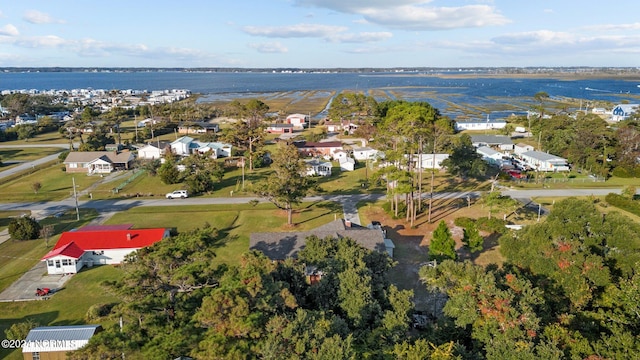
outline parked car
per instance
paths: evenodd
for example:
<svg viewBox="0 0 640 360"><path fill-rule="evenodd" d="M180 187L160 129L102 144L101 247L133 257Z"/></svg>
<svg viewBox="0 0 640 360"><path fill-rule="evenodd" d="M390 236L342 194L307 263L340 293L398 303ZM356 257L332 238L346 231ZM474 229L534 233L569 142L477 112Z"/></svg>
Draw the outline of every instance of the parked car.
<svg viewBox="0 0 640 360"><path fill-rule="evenodd" d="M176 190L174 191L166 194L166 198L169 199L181 198L182 199L187 198L188 196L187 190Z"/></svg>

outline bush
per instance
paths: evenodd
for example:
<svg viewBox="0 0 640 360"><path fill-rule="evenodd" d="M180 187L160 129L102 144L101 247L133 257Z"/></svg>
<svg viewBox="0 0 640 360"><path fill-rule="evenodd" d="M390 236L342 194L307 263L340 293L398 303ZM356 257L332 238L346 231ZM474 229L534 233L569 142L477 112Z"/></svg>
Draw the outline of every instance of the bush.
<svg viewBox="0 0 640 360"><path fill-rule="evenodd" d="M492 233L498 233L502 234L506 232L506 226L507 222L501 219L493 217L495 218L480 218L476 220L476 225L478 229L484 231Z"/></svg>
<svg viewBox="0 0 640 360"><path fill-rule="evenodd" d="M15 218L10 222L8 227L8 231L12 238L16 240L27 240L38 239L41 227L38 222L33 218L25 216L26 217Z"/></svg>
<svg viewBox="0 0 640 360"><path fill-rule="evenodd" d="M457 226L464 228L468 228L475 225L476 221L477 220L467 217L459 217L454 220L454 224Z"/></svg>
<svg viewBox="0 0 640 360"><path fill-rule="evenodd" d="M613 193L609 193L605 198L606 202L613 206L629 212L638 216L640 216L640 202L623 196L618 194Z"/></svg>
<svg viewBox="0 0 640 360"><path fill-rule="evenodd" d="M617 166L617 167L613 169L612 174L614 176L622 178L629 178L640 177L640 166L633 167Z"/></svg>
<svg viewBox="0 0 640 360"><path fill-rule="evenodd" d="M11 327L5 330L5 335L7 339L14 340L22 340L26 338L30 330L34 328L39 326L39 324L28 318L26 321L18 323L14 323Z"/></svg>
<svg viewBox="0 0 640 360"><path fill-rule="evenodd" d="M395 212L393 211L392 210L391 205L392 205L391 201L390 201L383 203L382 207L385 212L394 219L397 219L406 217L406 204L403 202L399 203L398 216L395 216Z"/></svg>
<svg viewBox="0 0 640 360"><path fill-rule="evenodd" d="M116 304L114 303L104 304L95 304L90 307L87 312L85 317L88 322L99 320L104 317L110 314L112 309Z"/></svg>

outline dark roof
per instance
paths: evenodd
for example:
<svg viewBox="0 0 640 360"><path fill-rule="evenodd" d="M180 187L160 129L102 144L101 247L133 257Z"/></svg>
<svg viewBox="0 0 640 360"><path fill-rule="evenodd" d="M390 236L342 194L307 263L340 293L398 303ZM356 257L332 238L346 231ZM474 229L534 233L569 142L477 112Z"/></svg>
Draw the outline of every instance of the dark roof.
<svg viewBox="0 0 640 360"><path fill-rule="evenodd" d="M316 142L314 142L302 141L300 142L294 142L294 145L299 148L323 148L342 147L342 143L339 141Z"/></svg>
<svg viewBox="0 0 640 360"><path fill-rule="evenodd" d="M363 247L370 250L382 252L386 251L383 232L377 229L369 229L356 224L348 226L349 222L339 219L329 223L308 231L294 232L277 232L251 233L249 250L259 250L272 260L282 260L291 257L296 258L299 251L305 248L306 238L314 235L322 239L327 237L338 238L350 238Z"/></svg>

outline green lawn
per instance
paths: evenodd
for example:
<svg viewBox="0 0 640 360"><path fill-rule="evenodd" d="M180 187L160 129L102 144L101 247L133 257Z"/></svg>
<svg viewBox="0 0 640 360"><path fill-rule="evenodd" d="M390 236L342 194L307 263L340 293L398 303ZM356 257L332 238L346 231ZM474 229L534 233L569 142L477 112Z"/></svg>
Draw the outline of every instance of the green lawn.
<svg viewBox="0 0 640 360"><path fill-rule="evenodd" d="M254 232L308 230L332 221L336 215L340 216L342 209L340 205L333 202L304 203L297 207L293 217L295 225L291 227L286 225L286 213L271 204L264 203L253 206L249 204L158 207L138 207L117 214L107 221L108 224L133 223L136 228L159 227L172 227L182 232L203 226L207 223L221 232L225 238L223 245L216 251L217 257L214 261L231 264L236 263L240 258L241 254L248 250L250 234Z"/></svg>
<svg viewBox="0 0 640 360"><path fill-rule="evenodd" d="M64 289L53 295L49 300L6 303L0 303L0 331L4 339L4 331L14 324L30 319L42 325L73 325L85 323L85 316L90 306L99 303L110 303L119 302L118 298L106 292L101 283L105 280L116 280L123 274L114 266L98 266L90 269L86 269L75 275L65 284ZM22 359L21 350L9 351L5 349L0 349L0 358L7 359ZM105 319L99 323L106 327L114 323L115 319Z"/></svg>
<svg viewBox="0 0 640 360"><path fill-rule="evenodd" d="M3 162L10 161L26 161L33 160L37 159L64 151L64 149L54 147L50 148L25 148L18 146L15 148L0 148L0 158Z"/></svg>
<svg viewBox="0 0 640 360"><path fill-rule="evenodd" d="M57 164L52 166L21 176L2 185L2 192L0 195L0 202L43 201L50 201L61 200L72 196L73 192L73 178L77 187L77 191L82 191L101 178L97 176L88 176L85 174L69 174L61 170L63 165ZM39 182L42 186L37 195L32 188L32 183Z"/></svg>

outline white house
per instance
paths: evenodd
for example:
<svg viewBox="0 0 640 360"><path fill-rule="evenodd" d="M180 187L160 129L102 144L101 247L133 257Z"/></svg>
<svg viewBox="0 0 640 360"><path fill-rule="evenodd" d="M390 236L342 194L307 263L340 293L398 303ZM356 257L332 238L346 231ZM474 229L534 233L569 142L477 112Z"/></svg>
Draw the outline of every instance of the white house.
<svg viewBox="0 0 640 360"><path fill-rule="evenodd" d="M633 113L637 111L640 104L619 104L613 108L612 112L611 121L617 122L625 120Z"/></svg>
<svg viewBox="0 0 640 360"><path fill-rule="evenodd" d="M457 131L470 130L482 130L501 129L505 128L507 124L505 120L495 119L487 119L485 120L460 120L456 121L455 126Z"/></svg>
<svg viewBox="0 0 640 360"><path fill-rule="evenodd" d="M423 169L442 169L442 162L448 158L450 154L442 153L438 153L436 154L419 154L415 155L413 160L414 164L414 168L417 169L420 167Z"/></svg>
<svg viewBox="0 0 640 360"><path fill-rule="evenodd" d="M530 145L523 143L519 143L514 146L514 152L516 155L520 155L525 152L534 151L534 147Z"/></svg>
<svg viewBox="0 0 640 360"><path fill-rule="evenodd" d="M539 171L551 172L570 171L570 168L566 159L550 154L538 151L529 151L523 153L520 155L524 162L532 168Z"/></svg>
<svg viewBox="0 0 640 360"><path fill-rule="evenodd" d="M189 156L191 153L191 144L193 143L194 139L188 136L182 136L171 143L170 146L174 154L182 156Z"/></svg>
<svg viewBox="0 0 640 360"><path fill-rule="evenodd" d="M199 153L204 154L211 151L214 158L225 157L230 157L232 153L232 146L231 144L216 142L200 142L188 136L183 136L174 141L170 145L173 153L182 156L188 156L194 153Z"/></svg>
<svg viewBox="0 0 640 360"><path fill-rule="evenodd" d="M324 161L319 159L314 159L310 160L306 160L307 169L306 176L331 176L332 172L332 163L328 161Z"/></svg>
<svg viewBox="0 0 640 360"><path fill-rule="evenodd" d="M164 147L151 144L148 144L139 149L137 153L139 159L144 159L148 160L159 159L165 155L166 151L166 147Z"/></svg>
<svg viewBox="0 0 640 360"><path fill-rule="evenodd" d="M380 155L378 150L370 148L371 147L356 147L358 148L353 148L353 156L356 160L360 161L371 160L376 160Z"/></svg>
<svg viewBox="0 0 640 360"><path fill-rule="evenodd" d="M345 157L347 158L340 158L339 161L340 169L343 171L354 171L355 169L355 161L354 159L350 157Z"/></svg>
<svg viewBox="0 0 640 360"><path fill-rule="evenodd" d="M77 350L87 345L90 339L96 334L102 330L101 325L73 325L71 326L52 326L38 327L31 329L24 340L22 349L23 359L35 360L38 359L67 359L66 353Z"/></svg>
<svg viewBox="0 0 640 360"><path fill-rule="evenodd" d="M476 149L476 152L482 156L482 159L490 164L495 165L499 165L501 162L503 155L503 153L497 151L491 148L485 146L481 146Z"/></svg>
<svg viewBox="0 0 640 360"><path fill-rule="evenodd" d="M339 160L347 158L350 158L349 153L345 150L338 150L334 152L332 156L333 160Z"/></svg>
<svg viewBox="0 0 640 360"><path fill-rule="evenodd" d="M286 123L291 124L293 125L294 129L302 129L308 126L309 120L309 116L304 114L301 114L297 113L299 114L294 114L288 115L286 119Z"/></svg>
<svg viewBox="0 0 640 360"><path fill-rule="evenodd" d="M491 147L495 147L502 151L514 151L514 144L512 140L509 136L501 135L472 135L471 138L472 143L475 147L486 146Z"/></svg>
<svg viewBox="0 0 640 360"><path fill-rule="evenodd" d="M119 264L124 260L125 256L141 248L149 246L161 240L170 236L169 229L161 228L146 229L114 228L102 230L99 226L97 230L78 230L63 233L52 250L42 257L41 261L46 261L48 274L63 274L76 273L84 266L90 267L99 264Z"/></svg>

